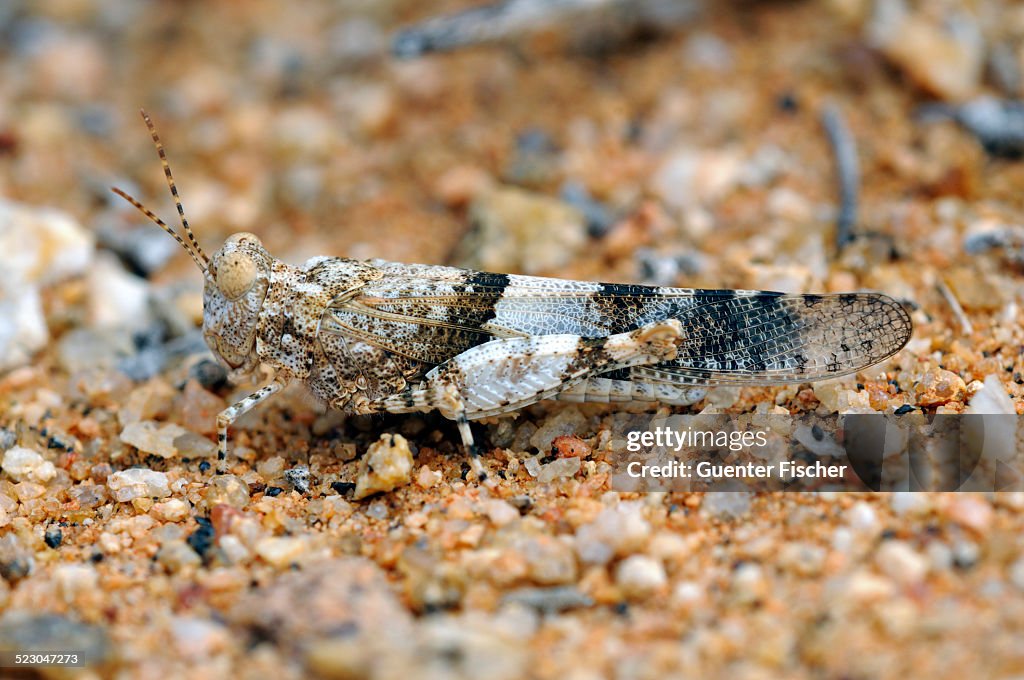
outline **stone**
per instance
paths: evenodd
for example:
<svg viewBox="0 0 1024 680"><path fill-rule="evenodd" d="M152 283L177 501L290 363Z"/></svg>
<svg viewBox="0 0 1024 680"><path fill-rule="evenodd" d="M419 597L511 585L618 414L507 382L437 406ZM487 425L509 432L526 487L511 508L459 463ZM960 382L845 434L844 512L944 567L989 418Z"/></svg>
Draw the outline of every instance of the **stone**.
<svg viewBox="0 0 1024 680"><path fill-rule="evenodd" d="M880 570L893 581L901 585L912 585L921 582L929 571L929 562L909 545L905 542L896 540L890 540L884 542L877 551L875 561Z"/></svg>
<svg viewBox="0 0 1024 680"><path fill-rule="evenodd" d="M978 390L969 401L967 413L972 414L993 414L1016 415L1015 406L1001 380L994 373L985 377L982 389Z"/></svg>
<svg viewBox="0 0 1024 680"><path fill-rule="evenodd" d="M35 286L49 285L88 271L95 255L93 235L69 215L55 209L34 207L0 199L0 267L4 273L4 280L23 282Z"/></svg>
<svg viewBox="0 0 1024 680"><path fill-rule="evenodd" d="M498 499L489 499L482 501L483 511L491 522L497 526L504 526L520 518L520 513L516 508L504 500Z"/></svg>
<svg viewBox="0 0 1024 680"><path fill-rule="evenodd" d="M475 228L460 246L457 257L461 265L485 271L536 273L554 272L568 264L581 252L587 242L587 228L585 216L577 209L561 201L542 195L515 188L501 187L481 192L470 205L470 218Z"/></svg>
<svg viewBox="0 0 1024 680"><path fill-rule="evenodd" d="M10 583L15 583L29 575L33 571L35 562L32 551L27 548L15 533L8 533L0 539L0 577Z"/></svg>
<svg viewBox="0 0 1024 680"><path fill-rule="evenodd" d="M884 0L875 4L875 14L866 26L867 40L921 88L946 100L961 101L973 95L980 86L985 62L985 40L976 19L965 12L948 9L939 13L928 14L925 10L911 11L903 0Z"/></svg>
<svg viewBox="0 0 1024 680"><path fill-rule="evenodd" d="M198 568L202 563L202 559L198 553L184 541L179 539L166 542L157 550L156 560L171 573L176 573L189 568Z"/></svg>
<svg viewBox="0 0 1024 680"><path fill-rule="evenodd" d="M667 584L667 577L661 562L646 555L632 555L620 562L616 569L616 583L626 597L639 599L650 597L664 588Z"/></svg>
<svg viewBox="0 0 1024 680"><path fill-rule="evenodd" d="M37 451L22 447L14 447L7 450L4 454L0 468L17 481L27 480L46 484L56 476L56 469L53 463L44 459Z"/></svg>
<svg viewBox="0 0 1024 680"><path fill-rule="evenodd" d="M576 435L587 432L589 425L588 420L576 406L569 406L558 410L545 419L529 439L529 443L544 455L551 451L553 442L559 437Z"/></svg>
<svg viewBox="0 0 1024 680"><path fill-rule="evenodd" d="M410 482L413 463L413 457L407 441L403 436L396 434L383 434L379 440L371 445L361 460L357 479L357 483L353 498L359 500L379 492L387 492Z"/></svg>
<svg viewBox="0 0 1024 680"><path fill-rule="evenodd" d="M700 509L701 513L713 518L729 520L741 517L749 512L753 494L749 492L734 491L726 492L709 492L705 494Z"/></svg>
<svg viewBox="0 0 1024 680"><path fill-rule="evenodd" d="M991 505L981 497L972 494L962 493L954 495L944 509L944 514L951 520L959 525L978 533L984 533L990 528L993 518L993 511Z"/></svg>
<svg viewBox="0 0 1024 680"><path fill-rule="evenodd" d="M542 466L536 475L538 483L549 483L559 479L568 478L574 476L581 468L581 459L577 457L570 458L560 458Z"/></svg>
<svg viewBox="0 0 1024 680"><path fill-rule="evenodd" d="M303 494L309 493L310 487L310 472L308 466L298 466L284 471L284 476L286 480L298 493Z"/></svg>
<svg viewBox="0 0 1024 680"><path fill-rule="evenodd" d="M42 303L37 289L3 277L0 281L0 371L5 371L28 364L35 353L43 348L49 339L49 333L43 313Z"/></svg>
<svg viewBox="0 0 1024 680"><path fill-rule="evenodd" d="M256 554L266 562L277 569L283 569L298 561L309 549L309 539L302 537L268 537L259 541L255 547Z"/></svg>
<svg viewBox="0 0 1024 680"><path fill-rule="evenodd" d="M680 210L702 205L713 205L726 196L739 185L743 171L744 159L742 153L734 149L698 149L691 147L683 147L665 155L663 163L655 173L651 183L653 192L670 207Z"/></svg>
<svg viewBox="0 0 1024 680"><path fill-rule="evenodd" d="M101 253L89 269L87 279L89 325L95 328L141 328L149 324L151 320L149 310L149 285L145 280L125 271L116 257L109 253Z"/></svg>
<svg viewBox="0 0 1024 680"><path fill-rule="evenodd" d="M944 369L934 368L924 374L914 387L914 391L917 399L917 404L921 406L937 406L956 401L962 401L966 395L966 385L963 379L956 374Z"/></svg>
<svg viewBox="0 0 1024 680"><path fill-rule="evenodd" d="M174 616L170 623L171 638L179 655L197 658L209 658L229 645L230 632L221 624L211 620L194 616Z"/></svg>
<svg viewBox="0 0 1024 680"><path fill-rule="evenodd" d="M523 605L537 610L544 613L554 613L593 606L594 602L592 598L582 592L574 584L565 586L541 587L528 587L520 588L507 592L502 598L502 603Z"/></svg>
<svg viewBox="0 0 1024 680"><path fill-rule="evenodd" d="M168 500L154 505L151 512L159 518L168 522L180 522L186 519L190 513L190 509L188 504L181 500L176 498L172 498Z"/></svg>
<svg viewBox="0 0 1024 680"><path fill-rule="evenodd" d="M177 393L167 382L161 379L152 379L132 390L118 411L118 419L122 427L143 421L161 419L167 416Z"/></svg>
<svg viewBox="0 0 1024 680"><path fill-rule="evenodd" d="M106 484L114 499L120 502L129 502L136 498L164 498L171 495L167 475L161 472L143 468L132 468L126 470L115 472L107 477Z"/></svg>
<svg viewBox="0 0 1024 680"><path fill-rule="evenodd" d="M636 503L621 503L613 507L602 510L594 520L578 528L576 532L575 548L580 561L586 564L605 564L615 557L625 555L641 549L649 539L651 531L650 525L643 515L641 506Z"/></svg>
<svg viewBox="0 0 1024 680"><path fill-rule="evenodd" d="M105 503L107 499L106 486L99 484L87 484L83 483L70 487L67 492L70 498L82 509L90 509L96 507Z"/></svg>
<svg viewBox="0 0 1024 680"><path fill-rule="evenodd" d="M763 599L768 593L769 584L764 575L764 571L760 564L748 562L742 564L733 571L730 587L730 596L736 603L744 605L752 605Z"/></svg>
<svg viewBox="0 0 1024 680"><path fill-rule="evenodd" d="M79 595L94 592L98 583L98 574L95 568L89 564L61 564L54 569L53 574L58 593L66 603L71 604Z"/></svg>
<svg viewBox="0 0 1024 680"><path fill-rule="evenodd" d="M204 509L211 510L219 504L224 504L239 509L246 507L250 500L250 494L248 484L242 479L234 475L217 475L210 482L204 493L202 505Z"/></svg>
<svg viewBox="0 0 1024 680"><path fill-rule="evenodd" d="M123 429L120 435L121 441L137 448L142 452L156 455L162 458L171 458L178 455L178 451L175 445L175 440L190 433L185 428L173 423L159 423L152 421L142 421L130 424Z"/></svg>
<svg viewBox="0 0 1024 680"><path fill-rule="evenodd" d="M131 334L118 329L96 329L83 327L74 329L64 334L58 342L58 359L63 368L71 373L93 369L115 367L118 363L135 355L136 349L132 341Z"/></svg>

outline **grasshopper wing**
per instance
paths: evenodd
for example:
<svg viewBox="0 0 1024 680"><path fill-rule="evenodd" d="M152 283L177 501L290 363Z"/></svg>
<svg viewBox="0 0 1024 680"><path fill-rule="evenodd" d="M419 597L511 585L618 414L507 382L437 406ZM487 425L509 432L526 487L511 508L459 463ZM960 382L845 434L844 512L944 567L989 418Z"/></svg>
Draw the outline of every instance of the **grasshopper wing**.
<svg viewBox="0 0 1024 680"><path fill-rule="evenodd" d="M421 363L425 371L493 338L569 334L592 338L632 331L644 325L670 319L680 320L685 340L675 359L650 367L633 367L631 375L647 381L694 384L777 384L811 381L856 372L877 363L899 351L909 340L912 328L909 316L897 302L881 294L797 295L755 291L707 290L596 283L536 277L485 273L447 267L398 265L374 262L385 271L385 276L366 285L359 296L330 307L321 324L321 333L343 335Z"/></svg>

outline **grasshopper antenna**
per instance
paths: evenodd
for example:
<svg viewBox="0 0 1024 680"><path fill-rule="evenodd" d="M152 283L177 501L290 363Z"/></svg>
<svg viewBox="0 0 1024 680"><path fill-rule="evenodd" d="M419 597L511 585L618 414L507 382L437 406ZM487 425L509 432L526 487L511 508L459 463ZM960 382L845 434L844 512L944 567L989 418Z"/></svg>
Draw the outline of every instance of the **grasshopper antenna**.
<svg viewBox="0 0 1024 680"><path fill-rule="evenodd" d="M174 238L189 254L193 260L202 271L206 272L209 264L209 258L203 251L193 233L184 212L183 208L163 146L153 123L145 110L139 110L150 132L158 153L170 191L175 202L184 231L188 239L188 243L161 219L139 201L122 190L115 187L111 190L127 201Z"/></svg>

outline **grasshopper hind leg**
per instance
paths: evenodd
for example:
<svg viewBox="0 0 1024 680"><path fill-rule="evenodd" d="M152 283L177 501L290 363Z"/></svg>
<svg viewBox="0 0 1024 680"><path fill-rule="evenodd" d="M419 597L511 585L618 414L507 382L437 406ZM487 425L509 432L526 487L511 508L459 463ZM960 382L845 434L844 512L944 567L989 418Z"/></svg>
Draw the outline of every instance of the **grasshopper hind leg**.
<svg viewBox="0 0 1024 680"><path fill-rule="evenodd" d="M677 320L668 320L647 325L634 331L598 338L586 338L575 335L553 335L498 339L471 348L428 372L422 383L397 394L370 402L367 406L370 411L399 413L437 409L446 417L457 422L464 443L470 454L470 464L479 476L483 475L468 420L511 412L542 400L550 398L588 378L603 372L640 365L657 364L675 357L678 345L682 342L682 328Z"/></svg>

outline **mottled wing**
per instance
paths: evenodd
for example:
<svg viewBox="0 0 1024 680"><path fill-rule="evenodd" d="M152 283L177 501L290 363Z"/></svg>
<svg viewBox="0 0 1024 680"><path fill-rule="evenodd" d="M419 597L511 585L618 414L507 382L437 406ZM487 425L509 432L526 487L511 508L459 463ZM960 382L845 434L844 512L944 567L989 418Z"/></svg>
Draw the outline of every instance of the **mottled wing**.
<svg viewBox="0 0 1024 680"><path fill-rule="evenodd" d="M369 284L359 297L332 308L321 326L323 332L341 333L429 365L437 365L476 345L496 337L563 334L599 337L633 330L648 323L673 318L682 322L686 341L675 360L652 367L632 368L632 375L653 382L709 384L768 384L809 381L855 372L883 360L903 347L911 335L911 321L900 305L886 296L868 293L837 295L792 295L754 291L705 290L594 283L535 277L481 273L445 267L421 267L396 269L391 274Z"/></svg>

